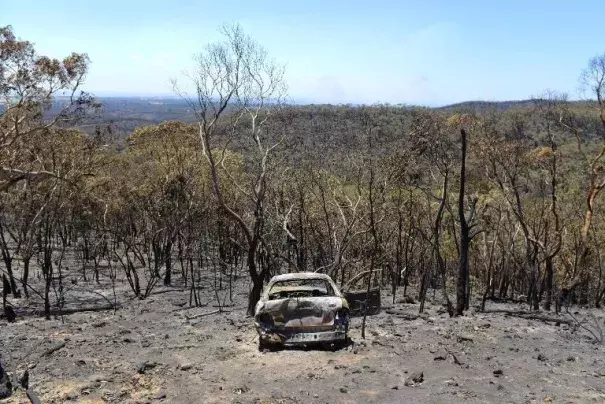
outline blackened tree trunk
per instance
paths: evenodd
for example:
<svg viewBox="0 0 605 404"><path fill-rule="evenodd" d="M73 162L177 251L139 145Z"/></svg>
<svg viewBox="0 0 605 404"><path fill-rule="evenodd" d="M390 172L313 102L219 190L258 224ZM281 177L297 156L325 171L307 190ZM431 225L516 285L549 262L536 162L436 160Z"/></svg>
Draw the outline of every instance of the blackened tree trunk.
<svg viewBox="0 0 605 404"><path fill-rule="evenodd" d="M249 295L249 300L247 313L254 316L256 303L260 300L264 282L263 281L263 276L257 276L253 281L252 289Z"/></svg>
<svg viewBox="0 0 605 404"><path fill-rule="evenodd" d="M23 265L24 263L22 278L22 286L26 297L29 297L28 290L27 292L29 274L29 270L30 266L31 256L28 255L23 257Z"/></svg>
<svg viewBox="0 0 605 404"><path fill-rule="evenodd" d="M460 224L460 251L459 268L457 284L457 296L456 315L463 315L466 299L469 267L468 262L468 254L470 243L469 227L465 215L464 206L465 188L466 174L465 170L467 146L467 135L465 130L461 128L461 146L462 150L461 155L460 188L459 190L458 209Z"/></svg>
<svg viewBox="0 0 605 404"><path fill-rule="evenodd" d="M15 279L12 266L13 258L9 249L7 241L4 234L4 228L0 222L0 249L3 260L6 268L6 272L8 276L11 288L11 294L15 297L20 297L20 293L17 288L17 284Z"/></svg>
<svg viewBox="0 0 605 404"><path fill-rule="evenodd" d="M549 311L550 309L551 311L553 284L554 278L553 261L552 256L547 256L545 264L545 291L546 297L545 295L544 309Z"/></svg>
<svg viewBox="0 0 605 404"><path fill-rule="evenodd" d="M164 278L164 285L167 286L171 285L172 265L172 248L173 244L172 240L169 240L165 248L165 264L166 270Z"/></svg>
<svg viewBox="0 0 605 404"><path fill-rule="evenodd" d="M45 282L44 297L44 309L45 317L48 321L51 319L50 306L50 293L52 282L53 273L52 256L52 251L50 245L49 235L47 234L45 246L43 253L43 269L42 267Z"/></svg>
<svg viewBox="0 0 605 404"><path fill-rule="evenodd" d="M374 269L379 248L379 243L378 234L375 217L374 184L374 169L370 161L370 173L369 188L368 186L369 193L370 225L370 230L373 241L373 245L372 254L370 258L370 267L368 283L366 293L366 298L364 304L364 313L362 321L362 326L361 335L364 340L365 338L366 323L369 307L369 297L372 284L373 281ZM371 146L371 142L369 141L369 145ZM369 134L371 134L370 130Z"/></svg>
<svg viewBox="0 0 605 404"><path fill-rule="evenodd" d="M258 246L258 241L255 241L248 247L247 262L250 278L252 281L252 289L249 295L248 309L247 310L248 315L254 315L256 303L260 300L261 295L264 283L265 271L261 270L259 274L257 270L256 258Z"/></svg>
<svg viewBox="0 0 605 404"><path fill-rule="evenodd" d="M450 317L454 315L453 306L449 298L447 291L446 273L447 269L446 263L441 252L440 238L441 230L441 225L447 201L447 197L449 176L449 169L444 172L441 201L434 221L432 230L433 232L433 249L435 258L439 268L443 284L443 293L447 308ZM421 304L424 308L424 296ZM425 288L428 287L425 283Z"/></svg>

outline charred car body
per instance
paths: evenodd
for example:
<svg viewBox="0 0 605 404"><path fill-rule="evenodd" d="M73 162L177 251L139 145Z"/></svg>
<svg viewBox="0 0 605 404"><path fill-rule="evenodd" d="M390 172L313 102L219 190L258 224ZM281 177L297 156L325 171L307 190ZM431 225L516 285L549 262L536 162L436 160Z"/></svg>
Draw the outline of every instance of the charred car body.
<svg viewBox="0 0 605 404"><path fill-rule="evenodd" d="M255 324L259 337L259 348L269 347L277 345L295 345L317 343L344 342L348 339L349 316L349 309L347 301L331 278L325 274L311 273L293 273L273 277L265 288L261 297L255 308Z"/></svg>

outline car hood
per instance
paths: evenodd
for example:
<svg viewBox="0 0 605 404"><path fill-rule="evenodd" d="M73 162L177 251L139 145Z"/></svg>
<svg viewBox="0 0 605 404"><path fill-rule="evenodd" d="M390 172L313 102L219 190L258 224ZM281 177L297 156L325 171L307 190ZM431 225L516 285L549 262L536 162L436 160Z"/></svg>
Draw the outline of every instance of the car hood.
<svg viewBox="0 0 605 404"><path fill-rule="evenodd" d="M310 328L332 327L334 323L335 313L347 305L346 300L340 297L332 296L334 297L319 297L291 298L270 300L259 302L256 312L257 319L261 314L269 314L272 318L276 329L300 329L302 330Z"/></svg>

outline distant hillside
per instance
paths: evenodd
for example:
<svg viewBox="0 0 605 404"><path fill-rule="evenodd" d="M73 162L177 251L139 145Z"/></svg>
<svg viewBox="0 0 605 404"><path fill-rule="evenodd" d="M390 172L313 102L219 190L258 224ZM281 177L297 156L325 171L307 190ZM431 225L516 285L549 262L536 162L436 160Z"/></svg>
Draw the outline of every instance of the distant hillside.
<svg viewBox="0 0 605 404"><path fill-rule="evenodd" d="M436 109L447 111L462 110L482 111L491 110L495 110L501 112L511 109L521 109L533 107L538 99L528 99L526 100L493 101L466 101L435 108ZM575 105L580 106L586 103L583 101L571 101Z"/></svg>
<svg viewBox="0 0 605 404"><path fill-rule="evenodd" d="M189 122L195 122L195 117L189 104L182 99L174 97L156 97L152 98L144 97L97 97L103 108L96 114L90 116L80 124L80 128L88 132L94 131L97 127L109 125L118 134L118 138L123 139L139 127L149 125L156 125L161 122L171 120ZM447 112L462 111L471 111L479 113L490 111L502 112L513 109L528 109L534 106L536 100L515 100L511 101L467 101L439 107L429 108ZM291 105L293 110L297 111L296 115L299 120L305 117L315 122L315 116L321 115L324 122L329 122L348 113L354 113L356 106L350 105L315 105L311 104L301 105ZM412 110L416 107L406 105L398 105L389 108L393 111ZM575 101L575 106L584 109L583 102ZM56 113L61 105L60 98L54 108Z"/></svg>
<svg viewBox="0 0 605 404"><path fill-rule="evenodd" d="M511 101L466 101L435 108L437 109L449 111L456 110L464 110L464 109L476 111L487 110L505 111L512 108L528 108L534 105L534 100L513 100Z"/></svg>

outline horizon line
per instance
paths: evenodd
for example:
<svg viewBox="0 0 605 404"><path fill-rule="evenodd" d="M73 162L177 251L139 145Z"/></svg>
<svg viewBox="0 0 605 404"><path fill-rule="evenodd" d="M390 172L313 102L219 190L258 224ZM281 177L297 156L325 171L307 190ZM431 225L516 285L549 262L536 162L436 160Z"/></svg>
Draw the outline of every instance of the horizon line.
<svg viewBox="0 0 605 404"><path fill-rule="evenodd" d="M485 99L472 99L459 101L440 103L413 103L401 102L397 103L376 101L372 103L358 102L325 102L315 101L303 98L299 99L293 98L285 102L289 105L305 106L318 105L341 106L365 106L380 105L416 107L441 108L451 107L462 104L478 103L493 104L520 103L542 99L541 97L529 97L522 99L491 100ZM149 94L125 93L103 92L97 93L90 91L84 91L96 98L103 99L121 98L140 99L138 100L151 99L182 100L182 97L174 94ZM582 102L587 100L576 98L567 100L571 102ZM63 98L63 96L59 96L56 98Z"/></svg>

